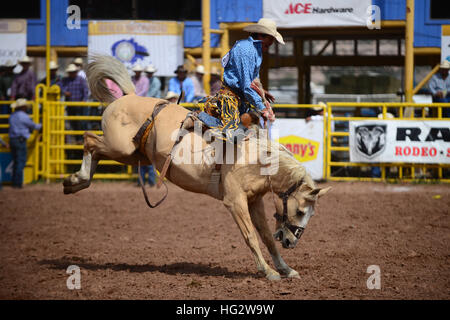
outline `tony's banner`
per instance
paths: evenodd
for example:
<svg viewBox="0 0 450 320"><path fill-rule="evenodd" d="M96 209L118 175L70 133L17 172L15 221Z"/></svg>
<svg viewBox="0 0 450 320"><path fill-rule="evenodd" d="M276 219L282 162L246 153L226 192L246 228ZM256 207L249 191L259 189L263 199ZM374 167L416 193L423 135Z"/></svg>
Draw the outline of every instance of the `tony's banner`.
<svg viewBox="0 0 450 320"><path fill-rule="evenodd" d="M306 169L311 175L313 179L318 180L323 179L324 133L323 120L314 120L306 122L304 119L277 119L271 127L271 135L273 139L278 139L279 143L283 144Z"/></svg>

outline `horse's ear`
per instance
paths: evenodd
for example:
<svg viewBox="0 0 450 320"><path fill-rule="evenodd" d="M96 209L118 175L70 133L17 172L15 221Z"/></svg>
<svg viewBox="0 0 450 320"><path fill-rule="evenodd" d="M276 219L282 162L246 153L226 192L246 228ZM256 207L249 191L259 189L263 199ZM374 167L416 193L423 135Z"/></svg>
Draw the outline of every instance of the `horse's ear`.
<svg viewBox="0 0 450 320"><path fill-rule="evenodd" d="M324 188L320 189L320 190L318 194L318 196L319 198L328 192L333 188L331 187L326 187L328 188Z"/></svg>
<svg viewBox="0 0 450 320"><path fill-rule="evenodd" d="M332 187L328 187L326 188L315 188L308 192L304 197L307 200L311 201L315 201L320 197L327 193L331 188Z"/></svg>

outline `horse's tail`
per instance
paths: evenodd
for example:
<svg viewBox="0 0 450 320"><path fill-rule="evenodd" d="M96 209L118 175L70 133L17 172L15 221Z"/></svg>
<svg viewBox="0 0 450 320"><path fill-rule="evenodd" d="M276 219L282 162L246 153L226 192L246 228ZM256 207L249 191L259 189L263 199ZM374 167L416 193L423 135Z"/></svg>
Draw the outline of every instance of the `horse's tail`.
<svg viewBox="0 0 450 320"><path fill-rule="evenodd" d="M135 92L135 87L131 80L131 79L125 66L118 60L112 56L100 55L92 55L92 61L88 64L87 71L87 76L89 87L94 98L105 103L111 103L116 99L110 91L104 79L109 79L115 83L122 91L124 95L130 94Z"/></svg>

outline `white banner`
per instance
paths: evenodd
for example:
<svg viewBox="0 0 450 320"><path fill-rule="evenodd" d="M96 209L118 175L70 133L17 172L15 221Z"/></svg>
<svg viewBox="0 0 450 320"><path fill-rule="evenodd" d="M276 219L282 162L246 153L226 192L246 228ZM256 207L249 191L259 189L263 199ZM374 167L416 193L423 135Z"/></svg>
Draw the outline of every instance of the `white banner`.
<svg viewBox="0 0 450 320"><path fill-rule="evenodd" d="M446 60L450 61L450 25L442 25L441 28L442 28L441 41L441 62L445 60Z"/></svg>
<svg viewBox="0 0 450 320"><path fill-rule="evenodd" d="M4 65L6 62L17 63L20 59L26 55L27 39L27 20L0 19L0 65Z"/></svg>
<svg viewBox="0 0 450 320"><path fill-rule="evenodd" d="M129 21L122 20L118 21L89 21L88 54L105 54L114 56L122 62L129 68L139 64L144 68L151 64L157 69L156 76L175 76L174 72L177 66L183 64L184 60L183 37L183 32L184 24L179 22L165 21Z"/></svg>
<svg viewBox="0 0 450 320"><path fill-rule="evenodd" d="M276 139L294 154L295 158L301 162L313 179L318 180L323 179L323 158L324 153L323 143L324 145L323 137L324 133L323 120L314 120L307 122L303 119L277 119L271 127L271 136Z"/></svg>
<svg viewBox="0 0 450 320"><path fill-rule="evenodd" d="M285 28L306 27L329 26L357 26L366 25L372 14L371 6L372 0L307 0L303 1L283 0L263 0L263 14L264 18L269 18L275 20L278 27Z"/></svg>
<svg viewBox="0 0 450 320"><path fill-rule="evenodd" d="M450 163L450 121L414 121L406 120L390 121L350 121L350 138L349 142L351 162L368 162L411 163Z"/></svg>

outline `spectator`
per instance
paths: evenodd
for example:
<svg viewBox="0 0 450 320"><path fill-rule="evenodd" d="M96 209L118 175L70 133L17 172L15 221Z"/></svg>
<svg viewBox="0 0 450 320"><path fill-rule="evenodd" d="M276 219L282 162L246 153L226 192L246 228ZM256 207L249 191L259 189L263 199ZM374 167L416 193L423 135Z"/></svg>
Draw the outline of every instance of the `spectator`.
<svg viewBox="0 0 450 320"><path fill-rule="evenodd" d="M432 94L432 98L434 103L450 103L450 77L448 76L450 67L450 62L446 60L441 63L439 71L435 74L433 76L430 80L429 84L429 88ZM442 108L442 116L446 118L450 116L450 108Z"/></svg>
<svg viewBox="0 0 450 320"><path fill-rule="evenodd" d="M206 94L204 88L203 82L204 70L204 65L200 65L196 67L195 74L191 77L189 78L192 80L194 87L194 96L193 101L198 101L206 97Z"/></svg>
<svg viewBox="0 0 450 320"><path fill-rule="evenodd" d="M217 67L213 66L211 70L210 90L210 96L215 96L219 91L222 86L223 82L222 84L221 75L219 70Z"/></svg>
<svg viewBox="0 0 450 320"><path fill-rule="evenodd" d="M179 96L180 95L174 92L170 91L169 91L166 96L165 99L169 101L171 103L177 103Z"/></svg>
<svg viewBox="0 0 450 320"><path fill-rule="evenodd" d="M30 132L34 130L40 130L43 125L34 123L30 117L26 112L27 107L31 106L31 103L24 99L19 99L11 105L12 113L9 119L9 135L11 152L13 163L12 186L15 188L22 188L23 182L23 171L25 167L27 159L27 141L30 135Z"/></svg>
<svg viewBox="0 0 450 320"><path fill-rule="evenodd" d="M68 76L63 78L60 84L62 94L65 98L65 101L70 101L83 102L87 101L89 95L88 86L86 80L79 76L77 67L73 64L70 64L65 70ZM67 114L70 116L79 116L81 115L86 116L90 114L88 107L67 107ZM74 120L69 122L72 130L86 130L88 126L79 120ZM77 139L78 141L81 139Z"/></svg>
<svg viewBox="0 0 450 320"><path fill-rule="evenodd" d="M145 71L147 75L147 77L149 81L149 89L146 96L150 97L161 98L161 82L159 78L154 76L154 74L157 70L153 65L149 65L146 69Z"/></svg>
<svg viewBox="0 0 450 320"><path fill-rule="evenodd" d="M15 68L16 64L15 64L10 60L9 60L2 66L3 68L3 73L0 79L0 100L4 100L5 101L10 100L11 89L13 81L15 77L13 70ZM0 112L3 113L9 113L7 112Z"/></svg>
<svg viewBox="0 0 450 320"><path fill-rule="evenodd" d="M9 149L9 144L7 143L0 137L0 146L1 144L4 148ZM0 164L0 191L2 188L2 172L1 161Z"/></svg>
<svg viewBox="0 0 450 320"><path fill-rule="evenodd" d="M134 76L132 78L132 82L134 83L136 90L136 95L143 97L145 97L146 96L149 89L149 79L146 77L141 75L144 70L141 65L137 65L131 70L134 72Z"/></svg>
<svg viewBox="0 0 450 320"><path fill-rule="evenodd" d="M32 60L28 56L24 56L19 62L22 67L22 71L16 76L12 83L11 88L11 93L10 100L15 100L21 98L29 100L33 100L35 93L35 87L37 83L36 75L30 68Z"/></svg>
<svg viewBox="0 0 450 320"><path fill-rule="evenodd" d="M81 57L77 57L79 58L74 59L73 64L77 67L78 71L78 76L82 77L83 79L87 80L87 77L85 71L83 69L83 59Z"/></svg>
<svg viewBox="0 0 450 320"><path fill-rule="evenodd" d="M61 82L61 78L57 73L59 67L58 64L53 61L51 61L49 66L50 72L50 86L57 84L58 84ZM47 76L40 81L41 84L46 84Z"/></svg>
<svg viewBox="0 0 450 320"><path fill-rule="evenodd" d="M187 70L180 64L174 72L177 76L169 80L169 87L168 91L171 91L181 95L182 91L184 91L183 100L182 98L181 102L187 102L189 103L193 101L194 97L194 85L191 79L186 77L187 75Z"/></svg>

